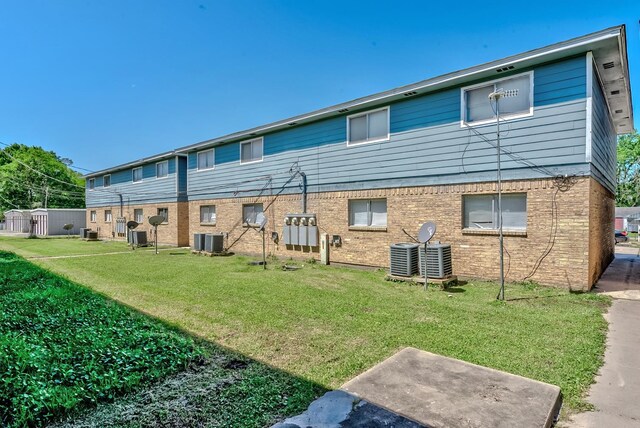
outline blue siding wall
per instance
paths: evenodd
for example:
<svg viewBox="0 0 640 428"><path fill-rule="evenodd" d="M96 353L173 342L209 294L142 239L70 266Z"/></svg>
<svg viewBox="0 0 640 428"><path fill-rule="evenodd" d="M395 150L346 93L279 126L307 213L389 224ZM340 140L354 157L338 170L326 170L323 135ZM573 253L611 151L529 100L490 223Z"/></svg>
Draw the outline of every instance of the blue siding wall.
<svg viewBox="0 0 640 428"><path fill-rule="evenodd" d="M593 166L595 178L599 180L605 187L615 193L616 183L616 177L617 137L608 107L606 103L603 91L595 69L593 70L592 93L592 129L591 158Z"/></svg>
<svg viewBox="0 0 640 428"><path fill-rule="evenodd" d="M239 164L239 142L228 144L215 148L215 169L197 172L196 152L189 154L188 169L189 200L257 194L262 188L264 192L299 192L298 180L287 184L289 167L296 162L307 175L310 192L323 191L481 181L495 179L496 162L495 149L470 129L460 124L461 91L458 87L401 101L390 105L390 141L352 146L346 146L346 115L264 135L264 159L261 163ZM556 173L574 173L588 171L589 167L585 162L586 120L586 78L585 55L534 68L534 116L503 122L502 143L505 149ZM503 178L534 178L542 175L503 154ZM491 141L495 138L495 123L473 128Z"/></svg>
<svg viewBox="0 0 640 428"><path fill-rule="evenodd" d="M156 179L156 161L141 165L143 169L143 181L132 183L132 168L115 171L111 173L111 187L103 188L103 176L96 177L95 190L88 190L88 183L86 194L86 207L94 207L120 204L120 194L124 204L165 202L177 201L177 195L176 185L177 167L175 157L168 159L168 177Z"/></svg>

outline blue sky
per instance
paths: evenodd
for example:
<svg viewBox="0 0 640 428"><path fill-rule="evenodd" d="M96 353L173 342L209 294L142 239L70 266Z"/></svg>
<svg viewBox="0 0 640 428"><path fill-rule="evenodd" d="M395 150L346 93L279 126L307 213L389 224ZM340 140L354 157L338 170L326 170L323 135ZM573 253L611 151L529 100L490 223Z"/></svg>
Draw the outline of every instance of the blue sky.
<svg viewBox="0 0 640 428"><path fill-rule="evenodd" d="M76 166L97 170L139 158L435 76L621 24L627 24L628 49L636 127L640 118L640 2L618 1L614 6L588 0L577 2L432 2L259 1L42 1L0 1L0 142L42 146L74 161Z"/></svg>

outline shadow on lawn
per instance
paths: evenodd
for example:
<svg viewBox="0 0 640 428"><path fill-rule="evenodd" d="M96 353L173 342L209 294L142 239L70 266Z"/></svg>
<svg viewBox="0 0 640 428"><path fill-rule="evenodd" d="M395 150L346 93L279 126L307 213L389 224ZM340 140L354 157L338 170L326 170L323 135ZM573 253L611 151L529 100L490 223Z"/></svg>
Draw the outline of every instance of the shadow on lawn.
<svg viewBox="0 0 640 428"><path fill-rule="evenodd" d="M135 386L131 392L118 395L107 390L96 406L86 400L74 408L46 415L42 418L56 427L193 427L208 426L261 427L271 425L286 417L303 412L314 399L326 392L326 388L316 383L293 375L206 340L169 323L94 291L90 290L94 295L99 295L110 305L118 305L126 308L136 316L144 316L161 329L165 329L191 339L195 347L203 351L180 371L151 382ZM15 262L30 263L13 255L6 263ZM93 358L98 361L103 357L97 348ZM81 285L68 280L63 280L73 286L88 290ZM0 426L3 426L3 416L0 412ZM46 388L58 387L52 384Z"/></svg>

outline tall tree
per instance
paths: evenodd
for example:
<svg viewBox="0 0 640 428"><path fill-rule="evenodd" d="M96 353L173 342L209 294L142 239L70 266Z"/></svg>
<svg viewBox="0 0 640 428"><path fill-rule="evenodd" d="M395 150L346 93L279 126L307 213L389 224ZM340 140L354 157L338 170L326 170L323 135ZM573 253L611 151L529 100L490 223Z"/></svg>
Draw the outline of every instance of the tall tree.
<svg viewBox="0 0 640 428"><path fill-rule="evenodd" d="M636 130L632 133L619 137L617 149L617 179L618 183L616 197L616 206L640 206L640 135Z"/></svg>
<svg viewBox="0 0 640 428"><path fill-rule="evenodd" d="M40 207L57 208L83 208L85 203L84 196L84 180L80 174L68 167L71 161L58 157L53 151L46 151L39 147L34 147L18 144L13 144L0 150L0 214L11 208L31 209Z"/></svg>

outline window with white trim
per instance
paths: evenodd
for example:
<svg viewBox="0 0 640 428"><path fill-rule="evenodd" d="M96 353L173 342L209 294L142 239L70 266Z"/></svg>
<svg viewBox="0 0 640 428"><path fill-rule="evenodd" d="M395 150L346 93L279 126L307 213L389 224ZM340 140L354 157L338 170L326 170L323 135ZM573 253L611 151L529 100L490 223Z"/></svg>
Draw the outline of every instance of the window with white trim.
<svg viewBox="0 0 640 428"><path fill-rule="evenodd" d="M200 222L206 224L216 224L216 212L215 205L204 205L200 207Z"/></svg>
<svg viewBox="0 0 640 428"><path fill-rule="evenodd" d="M144 221L143 209L134 209L134 221L135 221L140 224L142 224Z"/></svg>
<svg viewBox="0 0 640 428"><path fill-rule="evenodd" d="M462 89L463 121L469 123L490 122L495 120L496 112L496 103L488 98L490 94L501 89L507 92L509 95L499 99L499 109L500 117L506 119L516 117L529 115L533 113L533 97L532 93L533 79L533 72L527 73L482 84L476 85Z"/></svg>
<svg viewBox="0 0 640 428"><path fill-rule="evenodd" d="M347 117L347 123L348 145L377 141L387 140L389 137L389 107Z"/></svg>
<svg viewBox="0 0 640 428"><path fill-rule="evenodd" d="M263 203L257 203L253 204L243 204L243 223L251 225L257 224L257 217L259 213L264 213L263 208Z"/></svg>
<svg viewBox="0 0 640 428"><path fill-rule="evenodd" d="M168 221L169 213L168 208L158 208L157 211L157 215L160 216L164 217L164 222L162 223L167 223Z"/></svg>
<svg viewBox="0 0 640 428"><path fill-rule="evenodd" d="M112 211L110 210L105 210L104 214L105 222L111 222L112 220Z"/></svg>
<svg viewBox="0 0 640 428"><path fill-rule="evenodd" d="M499 226L498 215L498 194L490 194L486 195L463 195L463 224L464 228L473 229L490 229L497 230ZM503 229L520 230L526 230L527 224L527 206L526 193L502 194L502 213Z"/></svg>
<svg viewBox="0 0 640 428"><path fill-rule="evenodd" d="M248 163L261 161L263 158L263 138L258 138L256 139L240 143L240 163Z"/></svg>
<svg viewBox="0 0 640 428"><path fill-rule="evenodd" d="M95 180L94 178L90 178L88 181L88 186L89 190L94 190L95 186Z"/></svg>
<svg viewBox="0 0 640 428"><path fill-rule="evenodd" d="M214 149L202 151L197 153L197 170L205 170L214 168L215 158Z"/></svg>
<svg viewBox="0 0 640 428"><path fill-rule="evenodd" d="M95 210L91 210L93 211L90 211L90 222L96 222L97 218L97 212Z"/></svg>
<svg viewBox="0 0 640 428"><path fill-rule="evenodd" d="M134 168L132 171L132 181L134 182L138 182L142 181L143 177L143 171L142 167L137 167L139 168Z"/></svg>
<svg viewBox="0 0 640 428"><path fill-rule="evenodd" d="M358 227L387 227L387 199L376 199L368 200L349 200L349 226Z"/></svg>
<svg viewBox="0 0 640 428"><path fill-rule="evenodd" d="M105 175L104 174L103 181L103 187L110 187L111 185L111 175L109 174Z"/></svg>
<svg viewBox="0 0 640 428"><path fill-rule="evenodd" d="M156 178L163 178L168 176L168 160L167 160L160 162L156 163Z"/></svg>

